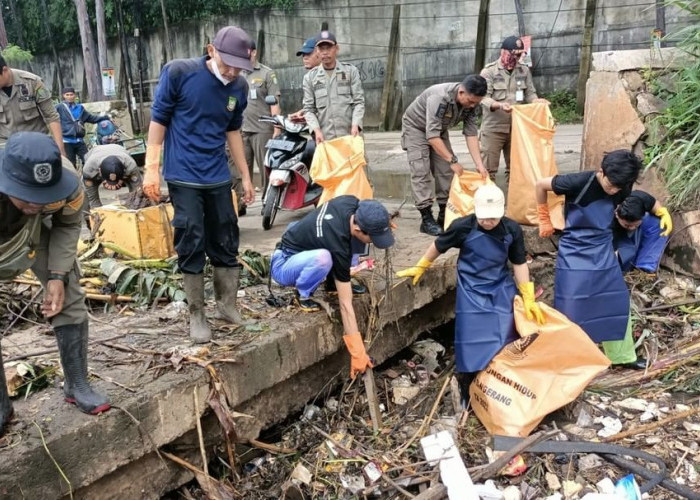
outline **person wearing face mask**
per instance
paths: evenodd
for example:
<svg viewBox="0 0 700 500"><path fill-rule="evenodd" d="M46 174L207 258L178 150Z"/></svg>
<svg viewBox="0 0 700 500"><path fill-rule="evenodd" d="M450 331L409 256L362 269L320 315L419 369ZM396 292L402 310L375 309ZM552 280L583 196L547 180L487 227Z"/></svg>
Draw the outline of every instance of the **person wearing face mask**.
<svg viewBox="0 0 700 500"><path fill-rule="evenodd" d="M87 153L83 170L83 181L89 204L90 209L101 207L102 203L99 194L99 185L108 190L118 190L126 186L132 192L140 188L143 181L138 166L132 157L123 146L116 144L96 145Z"/></svg>
<svg viewBox="0 0 700 500"><path fill-rule="evenodd" d="M580 326L594 342L622 340L625 334L630 308L630 296L613 248L613 233L612 226L615 209L629 194L643 166L639 158L628 150L616 150L605 154L598 170L559 175L540 179L535 188L538 207L539 231L540 237L550 237L554 232L547 202L548 191L565 196L564 214L565 226L559 242L555 270L554 295L554 307Z"/></svg>
<svg viewBox="0 0 700 500"><path fill-rule="evenodd" d="M672 220L668 210L659 203L652 195L640 190L635 190L616 207L613 225L613 244L621 270L624 274L636 267L644 271L652 273L656 272L666 244L673 227ZM641 370L646 368L646 360L637 356L632 332L633 330L632 315L630 314L625 335L622 340L602 342L603 350L614 365L630 369Z"/></svg>
<svg viewBox="0 0 700 500"><path fill-rule="evenodd" d="M519 224L504 216L505 206L504 192L494 184L490 183L478 188L474 196L474 214L455 219L446 231L437 237L415 266L397 273L398 277L412 277L414 286L439 255L454 247L459 249L455 314L455 338L456 376L460 389L462 404L466 407L469 386L479 371L485 369L491 360L506 344L519 338L515 329L514 316L514 299L518 289L522 296L527 317L544 324L544 315L535 300L534 284L530 279L522 230ZM512 276L508 266L509 260L513 266Z"/></svg>
<svg viewBox="0 0 700 500"><path fill-rule="evenodd" d="M515 36L509 36L502 42L499 59L486 65L480 74L487 80L488 88L486 95L481 103L484 111L480 133L481 151L483 162L493 181L499 168L500 157L502 152L506 163L505 174L507 187L510 172L511 118L512 105L538 102L549 103L546 99L538 98L529 68L519 62L524 50L523 41Z"/></svg>
<svg viewBox="0 0 700 500"><path fill-rule="evenodd" d="M163 174L174 209L174 242L190 312L190 338L197 343L211 341L211 333L204 311L204 264L207 256L214 269L214 287L218 316L231 323L246 324L236 306L240 268L237 259L239 240L238 221L232 201L232 181L225 150L227 144L242 180L245 204L254 202L255 194L246 160L241 134L243 114L247 104L248 85L245 78L239 75L242 70L251 71L251 38L240 27L228 26L218 31L212 43L207 45L207 57L172 60L162 68L155 94L148 134L143 192L156 203L160 201L160 165L163 152Z"/></svg>
<svg viewBox="0 0 700 500"><path fill-rule="evenodd" d="M452 149L449 136L449 130L462 121L462 130L468 149L477 169L485 178L488 174L482 163L477 135L476 117L479 105L487 91L486 79L478 75L469 75L460 83L456 82L433 85L422 92L407 108L402 119L401 147L406 151L411 175L411 187L415 205L421 215L420 231L435 236L441 233L444 224L445 212L453 174L461 175L463 168ZM439 209L437 222L433 214L433 180L435 195Z"/></svg>
<svg viewBox="0 0 700 500"><path fill-rule="evenodd" d="M316 49L316 38L315 36L305 40L305 41L300 49L296 54L297 57L302 57L302 63L306 71L309 71L319 65L321 61L320 58L319 53ZM304 120L304 110L303 108L298 111L289 115L289 118L294 121L300 121Z"/></svg>

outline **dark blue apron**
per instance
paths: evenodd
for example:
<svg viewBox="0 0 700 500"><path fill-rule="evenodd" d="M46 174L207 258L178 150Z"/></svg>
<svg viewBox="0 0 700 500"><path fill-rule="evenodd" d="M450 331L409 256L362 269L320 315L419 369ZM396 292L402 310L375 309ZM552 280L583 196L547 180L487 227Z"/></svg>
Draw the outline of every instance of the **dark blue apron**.
<svg viewBox="0 0 700 500"><path fill-rule="evenodd" d="M613 248L613 237L611 225L614 215L614 204L612 199L608 198L597 200L584 207L579 205L580 200L591 184L596 175L593 175L574 202L567 202L566 207L567 211L565 229L560 239L556 264L554 307L583 329L594 342L622 340L625 335L630 305L629 291L626 285Z"/></svg>
<svg viewBox="0 0 700 500"><path fill-rule="evenodd" d="M617 252L618 259L622 272L625 273L631 270L634 266L640 244L642 237L642 232L638 229L630 232L622 230L620 231L615 231L613 241L614 248Z"/></svg>
<svg viewBox="0 0 700 500"><path fill-rule="evenodd" d="M508 250L513 240L512 235L507 234L503 242L475 228L467 237L462 245L457 266L458 276L455 318L455 348L457 372L473 372L483 370L504 345L519 338L515 331L513 311L513 301L516 294L516 288L512 275L507 266Z"/></svg>

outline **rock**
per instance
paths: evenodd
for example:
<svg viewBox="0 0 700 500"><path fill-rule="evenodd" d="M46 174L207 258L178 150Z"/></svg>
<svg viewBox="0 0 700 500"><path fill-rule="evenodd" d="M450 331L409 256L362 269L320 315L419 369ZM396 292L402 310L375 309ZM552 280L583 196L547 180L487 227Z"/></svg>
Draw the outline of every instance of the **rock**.
<svg viewBox="0 0 700 500"><path fill-rule="evenodd" d="M645 90L646 85L638 70L631 70L629 71L624 71L620 73L622 80L623 85L626 89L626 90L632 94L635 94L641 91Z"/></svg>
<svg viewBox="0 0 700 500"><path fill-rule="evenodd" d="M696 277L700 277L700 210L672 214L673 219L674 231L673 237L669 241L666 250L662 259L662 265L666 266L678 272L692 275Z"/></svg>
<svg viewBox="0 0 700 500"><path fill-rule="evenodd" d="M628 410L642 411L647 411L648 404L645 400L636 398L627 398L617 403L615 405Z"/></svg>
<svg viewBox="0 0 700 500"><path fill-rule="evenodd" d="M660 120L655 119L655 115L649 115L644 118L644 122L646 127L646 134L644 137L644 143L648 146L655 146L662 143L668 131L666 127L662 124Z"/></svg>
<svg viewBox="0 0 700 500"><path fill-rule="evenodd" d="M563 483L563 493L565 498L571 498L583 489L582 485L575 481L571 481L565 480Z"/></svg>
<svg viewBox="0 0 700 500"><path fill-rule="evenodd" d="M644 118L651 114L659 114L668 106L666 102L649 92L640 92L637 96L637 110Z"/></svg>
<svg viewBox="0 0 700 500"><path fill-rule="evenodd" d="M579 471L583 471L593 469L599 467L603 464L603 460L598 455L594 454L587 454L578 459L578 467Z"/></svg>
<svg viewBox="0 0 700 500"><path fill-rule="evenodd" d="M557 491L557 490L561 489L561 484L558 477L555 474L548 472L545 474L545 478L547 483L548 488L553 491Z"/></svg>
<svg viewBox="0 0 700 500"><path fill-rule="evenodd" d="M598 72L602 71L615 73L623 71L636 70L643 68L658 69L679 69L684 67L691 59L689 56L678 49L672 48L661 48L661 57L652 57L649 49L628 50L597 52L593 53L591 70Z"/></svg>
<svg viewBox="0 0 700 500"><path fill-rule="evenodd" d="M620 432L622 428L622 423L620 419L607 416L603 417L597 417L595 420L596 423L601 423L604 427L597 432L598 436L603 437L607 437L611 436Z"/></svg>
<svg viewBox="0 0 700 500"><path fill-rule="evenodd" d="M665 286L659 291L659 295L668 301L673 301L680 298L685 296L685 292L676 287L670 286Z"/></svg>
<svg viewBox="0 0 700 500"><path fill-rule="evenodd" d="M596 170L600 165L605 152L626 148L631 149L645 132L645 128L635 108L630 101L629 95L623 86L617 72L611 72L593 71L590 75L586 88L586 95L592 97L585 100L581 163L582 170ZM610 120L610 110L615 110L615 119ZM621 127L622 122L625 126Z"/></svg>
<svg viewBox="0 0 700 500"><path fill-rule="evenodd" d="M420 387L414 385L404 376L391 381L394 403L398 405L404 405L413 398L420 392Z"/></svg>
<svg viewBox="0 0 700 500"><path fill-rule="evenodd" d="M290 478L293 481L297 481L304 484L308 486L311 482L312 476L311 472L303 465L299 463L292 472Z"/></svg>
<svg viewBox="0 0 700 500"><path fill-rule="evenodd" d="M581 408L578 415L576 423L577 426L582 428L589 427L594 424L593 417L587 412L585 408Z"/></svg>
<svg viewBox="0 0 700 500"><path fill-rule="evenodd" d="M650 168L642 174L635 185L635 189L640 189L647 192L653 196L663 205L665 205L669 197L669 195L664 182L659 176L657 168ZM647 126L647 134L650 130Z"/></svg>
<svg viewBox="0 0 700 500"><path fill-rule="evenodd" d="M504 500L521 500L522 496L520 490L517 486L511 485L506 488L503 492L503 496Z"/></svg>
<svg viewBox="0 0 700 500"><path fill-rule="evenodd" d="M685 429L690 432L700 432L700 424L687 421L684 421L682 424Z"/></svg>

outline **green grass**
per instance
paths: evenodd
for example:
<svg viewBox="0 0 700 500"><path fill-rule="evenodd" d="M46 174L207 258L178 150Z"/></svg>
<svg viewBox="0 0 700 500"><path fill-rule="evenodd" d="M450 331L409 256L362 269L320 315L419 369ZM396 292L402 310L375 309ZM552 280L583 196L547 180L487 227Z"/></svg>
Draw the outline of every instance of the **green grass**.
<svg viewBox="0 0 700 500"><path fill-rule="evenodd" d="M664 112L654 119L653 125L664 132L663 138L658 145L650 146L645 152L645 157L648 161L647 168L654 166L661 174L670 195L667 203L671 208L689 210L700 208L700 6L696 3L681 1L670 2L698 17L698 22L670 36L678 42L678 47L693 57L690 62L676 74L676 80L673 91L668 92L668 106Z"/></svg>
<svg viewBox="0 0 700 500"><path fill-rule="evenodd" d="M550 110L557 124L561 124L582 123L583 116L576 112L576 94L568 90L558 90L540 96L551 102Z"/></svg>

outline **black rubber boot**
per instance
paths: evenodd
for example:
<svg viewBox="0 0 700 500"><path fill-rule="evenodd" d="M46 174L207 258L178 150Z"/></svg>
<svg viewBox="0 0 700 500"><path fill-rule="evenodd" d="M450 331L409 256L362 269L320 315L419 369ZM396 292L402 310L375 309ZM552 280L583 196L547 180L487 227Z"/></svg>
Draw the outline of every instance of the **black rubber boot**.
<svg viewBox="0 0 700 500"><path fill-rule="evenodd" d="M442 234L442 230L435 220L432 213L432 207L425 207L419 210L422 220L420 227L420 232L435 236Z"/></svg>
<svg viewBox="0 0 700 500"><path fill-rule="evenodd" d="M466 409L468 405L470 400L469 391L469 387L475 378L478 372L463 372L459 373L454 373L456 378L459 386L460 394L460 400L463 408Z"/></svg>
<svg viewBox="0 0 700 500"><path fill-rule="evenodd" d="M234 324L241 325L249 325L253 323L252 321L243 319L236 305L240 274L240 268L234 268L214 267L214 287L218 316Z"/></svg>
<svg viewBox="0 0 700 500"><path fill-rule="evenodd" d="M190 316L190 338L195 343L206 343L210 341L212 336L211 331L207 323L204 308L204 276L202 273L198 274L191 274L183 273L183 287L186 294Z"/></svg>
<svg viewBox="0 0 700 500"><path fill-rule="evenodd" d="M2 351L0 346L0 436L3 436L4 428L11 418L13 413L13 408L8 394L2 359Z"/></svg>
<svg viewBox="0 0 700 500"><path fill-rule="evenodd" d="M623 368L635 370L645 370L647 367L647 360L643 358L637 358L637 360L633 362L619 364L613 366L619 366Z"/></svg>
<svg viewBox="0 0 700 500"><path fill-rule="evenodd" d="M444 230L445 215L446 209L446 204L439 204L438 207L439 207L439 211L437 219L437 223L440 228Z"/></svg>
<svg viewBox="0 0 700 500"><path fill-rule="evenodd" d="M88 381L87 355L88 337L88 323L86 319L83 323L79 324L59 326L54 328L58 345L61 362L65 376L64 387L65 401L74 404L82 411L89 414L97 414L110 410L110 404L107 398L93 390Z"/></svg>

